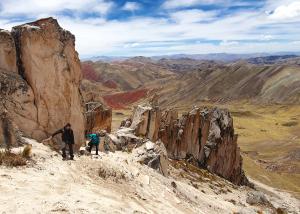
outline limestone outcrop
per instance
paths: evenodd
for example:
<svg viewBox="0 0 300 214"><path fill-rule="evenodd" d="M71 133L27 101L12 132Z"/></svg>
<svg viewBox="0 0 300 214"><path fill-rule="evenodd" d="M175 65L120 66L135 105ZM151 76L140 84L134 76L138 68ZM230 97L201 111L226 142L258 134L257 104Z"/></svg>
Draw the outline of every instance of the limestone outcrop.
<svg viewBox="0 0 300 214"><path fill-rule="evenodd" d="M7 71L0 70L0 96L1 100L0 103L0 107L2 111L7 111L9 116L24 134L30 137L34 137L37 131L39 133L39 126L37 120L37 110L34 104L34 95L32 89L22 77L16 73Z"/></svg>
<svg viewBox="0 0 300 214"><path fill-rule="evenodd" d="M195 108L188 113L183 114L179 119L178 112L174 110L168 110L162 113L157 106L153 108L149 105L139 105L136 109L132 117L132 123L131 128L136 135L145 137L154 141L160 139L165 145L169 158L174 159L185 159L192 160L197 166L206 168L211 172L216 174L238 185L248 185L249 183L242 169L242 158L240 154L240 150L237 144L237 136L234 132L233 124L233 120L228 110L215 108L211 109L205 109Z"/></svg>
<svg viewBox="0 0 300 214"><path fill-rule="evenodd" d="M161 112L157 106L154 107L145 105L138 105L135 109L132 118L132 122L130 128L134 130L135 130L135 134L138 136L146 137L152 141L154 142L159 139L158 138L158 133L160 124Z"/></svg>
<svg viewBox="0 0 300 214"><path fill-rule="evenodd" d="M5 30L1 30L0 28L0 69L11 72L17 73L16 54L15 44L10 32Z"/></svg>
<svg viewBox="0 0 300 214"><path fill-rule="evenodd" d="M17 140L15 130L11 121L8 115L6 109L5 111L1 111L4 109L0 110L0 148L3 147L7 149L10 149L10 147L17 144Z"/></svg>
<svg viewBox="0 0 300 214"><path fill-rule="evenodd" d="M210 121L209 128L208 139L204 147L205 159L204 164L208 169L208 170L221 176L237 184L248 184L249 182L246 177L242 168L242 158L240 153L240 149L237 144L238 135L234 134L233 120L228 110L221 109L215 108L209 114Z"/></svg>
<svg viewBox="0 0 300 214"><path fill-rule="evenodd" d="M165 176L168 176L168 165L169 163L166 149L164 145L161 141L157 141L156 143L150 142L152 141L148 141L141 146L133 150L134 156L137 162L144 164L158 171Z"/></svg>
<svg viewBox="0 0 300 214"><path fill-rule="evenodd" d="M84 140L85 121L84 114L84 107L80 90L80 85L82 77L80 63L77 52L75 50L75 37L68 31L61 28L55 19L51 18L47 18L30 23L14 27L11 33L0 30L0 81L2 106L7 110L10 117L18 127L26 136L40 140L62 127L67 123L71 123L74 131L76 144L81 144Z"/></svg>
<svg viewBox="0 0 300 214"><path fill-rule="evenodd" d="M237 144L237 135L234 135L233 120L230 114L227 110L215 108L211 110L195 108L190 112L185 114L180 118L176 118L176 112L173 111L165 112L163 120L160 129L160 137L165 144L168 152L169 157L176 159L194 158L199 166L207 168L211 172L215 173L231 181L236 184L248 184L248 181L242 169L242 158L240 154L240 150Z"/></svg>
<svg viewBox="0 0 300 214"><path fill-rule="evenodd" d="M86 103L86 128L86 132L89 133L96 132L94 131L106 130L106 132L111 132L112 116L112 109L106 108L102 103L96 102L88 102L90 103Z"/></svg>

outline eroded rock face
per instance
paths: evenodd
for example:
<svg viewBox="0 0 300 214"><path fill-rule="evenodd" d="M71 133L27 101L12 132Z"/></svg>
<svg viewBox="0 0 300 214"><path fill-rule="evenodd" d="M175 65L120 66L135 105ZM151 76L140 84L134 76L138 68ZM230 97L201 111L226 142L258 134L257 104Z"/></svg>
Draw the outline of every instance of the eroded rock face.
<svg viewBox="0 0 300 214"><path fill-rule="evenodd" d="M111 132L112 116L112 110L108 108L105 108L102 103L96 102L88 102L90 103L86 103L86 132L89 133L96 132L94 131L106 130L106 132Z"/></svg>
<svg viewBox="0 0 300 214"><path fill-rule="evenodd" d="M215 108L210 110L205 108L204 109L194 108L191 112L183 114L181 118L178 118L178 112L174 110L168 110L162 113L158 107L153 108L149 105L137 106L133 116L131 128L134 130L136 135L145 137L149 139L154 136L153 140L161 139L166 148L169 158L176 159L194 159L197 165L201 167L207 168L210 172L215 173L236 184L241 185L248 185L248 181L242 169L242 158L240 154L240 150L237 144L237 135L234 135L233 120L230 114L227 110ZM151 120L151 116L156 119ZM157 118L154 116L161 115ZM153 127L154 132L150 127ZM151 133L158 133L154 135Z"/></svg>
<svg viewBox="0 0 300 214"><path fill-rule="evenodd" d="M6 110L3 109L5 108L1 108L0 111L0 147L4 147L5 149L9 149L13 146L17 145L19 142L18 135L16 130Z"/></svg>
<svg viewBox="0 0 300 214"><path fill-rule="evenodd" d="M84 127L85 121L83 111L83 106L81 94L79 90L81 79L81 72L80 63L77 52L75 50L75 38L70 32L65 30L60 27L55 19L50 18L39 20L35 22L22 25L13 28L12 34L15 40L17 55L17 60L18 70L32 90L34 99L34 104L36 108L36 120L38 127L36 132L31 135L38 140L43 139L47 135L62 127L69 122L71 123L74 131L76 143L81 144L84 139Z"/></svg>
<svg viewBox="0 0 300 214"><path fill-rule="evenodd" d="M135 109L132 118L132 122L130 128L134 130L136 135L146 137L152 141L156 141L158 138L158 133L160 124L161 112L158 107L153 107L146 105L138 105Z"/></svg>
<svg viewBox="0 0 300 214"><path fill-rule="evenodd" d="M217 174L237 184L247 184L248 182L247 178L246 178L242 169L242 158L240 154L240 150L237 144L237 135L234 135L233 120L228 111L215 108L210 113L210 122L209 129L208 138L204 147L204 151L205 155L204 164L208 169L208 170Z"/></svg>
<svg viewBox="0 0 300 214"><path fill-rule="evenodd" d="M199 166L207 168L210 172L215 173L236 184L247 184L248 182L242 169L242 158L240 154L240 150L237 144L237 135L234 134L233 121L230 113L226 110L215 108L210 110L206 109L200 110L199 108L195 108L190 112L183 115L180 119L176 118L176 112L166 112L160 128L160 137L165 144L168 152L169 157L176 159L182 159L192 157L197 161Z"/></svg>
<svg viewBox="0 0 300 214"><path fill-rule="evenodd" d="M31 136L35 131L39 129L37 121L37 112L36 108L34 104L34 97L33 92L31 88L25 80L18 74L17 67L17 56L14 39L9 31L0 30L0 99L1 97L0 106L0 111L6 111L7 117L16 124L18 124L19 129L21 129L27 136ZM2 120L6 119L3 116L1 119ZM14 136L11 138L15 138Z"/></svg>
<svg viewBox="0 0 300 214"><path fill-rule="evenodd" d="M0 28L0 69L11 72L17 73L16 58L16 53L15 44L10 32L9 31L1 30Z"/></svg>
<svg viewBox="0 0 300 214"><path fill-rule="evenodd" d="M34 95L32 89L22 77L16 73L12 72L7 72L0 69L0 96L1 100L0 107L2 110L6 110L8 115L25 135L30 137L34 137L35 133L42 129L39 125L37 121L37 110L34 104Z"/></svg>
<svg viewBox="0 0 300 214"><path fill-rule="evenodd" d="M0 105L1 110L6 110L9 118L25 136L41 140L70 121L73 126L77 145L83 143L85 121L83 112L83 104L79 87L81 80L81 70L77 52L74 45L75 39L71 33L62 29L55 19L49 18L30 23L14 27L12 33L0 29L0 96L1 100Z"/></svg>

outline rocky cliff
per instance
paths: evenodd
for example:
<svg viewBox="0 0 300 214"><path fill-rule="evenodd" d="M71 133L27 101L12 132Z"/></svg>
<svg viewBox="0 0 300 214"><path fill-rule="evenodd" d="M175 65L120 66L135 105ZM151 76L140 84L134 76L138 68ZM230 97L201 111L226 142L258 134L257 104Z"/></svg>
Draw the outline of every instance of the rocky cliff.
<svg viewBox="0 0 300 214"><path fill-rule="evenodd" d="M153 107L145 105L140 105L135 108L132 118L132 122L130 128L132 128L137 136L141 136L146 137L152 141L154 141L158 140L158 134L160 122L161 114L158 107Z"/></svg>
<svg viewBox="0 0 300 214"><path fill-rule="evenodd" d="M242 169L242 159L239 148L237 144L237 135L234 135L233 120L230 114L227 110L215 108L211 110L195 108L190 113L185 114L180 118L176 117L177 111L165 112L163 120L160 129L160 137L165 144L169 155L169 157L176 159L187 159L192 158L196 161L198 166L207 168L208 170L221 176L231 181L236 184L247 184L248 182Z"/></svg>
<svg viewBox="0 0 300 214"><path fill-rule="evenodd" d="M15 44L12 37L10 32L9 31L1 30L0 28L0 69L17 73L16 58L16 53Z"/></svg>
<svg viewBox="0 0 300 214"><path fill-rule="evenodd" d="M241 185L248 185L249 183L242 169L242 159L239 148L237 144L237 135L234 135L233 120L230 114L227 110L215 108L213 109L203 109L195 108L188 113L184 114L179 119L177 110L169 110L162 112L157 106L155 107L140 105L135 110L133 114L131 128L134 129L136 135L145 137L154 141L160 138L165 145L169 158L174 159L186 159L199 167L203 167L236 184Z"/></svg>
<svg viewBox="0 0 300 214"><path fill-rule="evenodd" d="M104 130L107 132L111 132L112 118L112 109L106 108L102 103L98 102L88 102L90 103L86 103L86 113L85 111L86 117L86 132L89 133L95 132L97 131Z"/></svg>
<svg viewBox="0 0 300 214"><path fill-rule="evenodd" d="M2 103L7 110L9 115L22 132L28 136L40 140L64 125L69 122L73 125L76 141L79 145L83 142L85 121L83 111L83 105L81 93L79 89L82 77L80 63L77 52L75 50L75 37L68 31L61 28L56 20L52 18L47 18L30 23L14 27L11 33L5 31L0 31L0 67L1 95L4 101Z"/></svg>

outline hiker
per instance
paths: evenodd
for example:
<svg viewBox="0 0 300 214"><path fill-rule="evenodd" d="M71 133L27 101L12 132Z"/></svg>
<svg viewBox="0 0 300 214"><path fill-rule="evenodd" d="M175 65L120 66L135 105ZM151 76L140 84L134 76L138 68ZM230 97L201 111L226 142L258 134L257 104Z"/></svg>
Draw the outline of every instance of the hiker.
<svg viewBox="0 0 300 214"><path fill-rule="evenodd" d="M50 138L51 140L55 135L60 134L62 134L62 140L64 144L62 150L62 154L63 160L66 160L66 150L68 146L69 150L70 160L73 160L74 158L73 152L74 138L73 130L71 128L71 124L69 123L67 123L63 128L58 130L54 133L52 135Z"/></svg>
<svg viewBox="0 0 300 214"><path fill-rule="evenodd" d="M98 155L99 146L100 140L100 132L96 132L96 133L89 134L88 133L87 138L91 140L90 141L88 145L89 145L89 149L88 149L91 154L91 152L93 147L95 146L96 148L96 155Z"/></svg>

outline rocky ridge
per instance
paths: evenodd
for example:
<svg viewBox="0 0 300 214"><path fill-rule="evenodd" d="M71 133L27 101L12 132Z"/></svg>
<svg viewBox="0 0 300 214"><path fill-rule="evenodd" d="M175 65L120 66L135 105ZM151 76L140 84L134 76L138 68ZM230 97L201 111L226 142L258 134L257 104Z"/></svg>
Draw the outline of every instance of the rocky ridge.
<svg viewBox="0 0 300 214"><path fill-rule="evenodd" d="M240 154L240 150L237 144L237 135L234 135L233 120L230 114L227 110L215 108L211 109L203 109L195 108L190 112L179 118L177 112L173 110L168 110L163 113L157 105L144 104L136 107L131 118L127 119L121 124L121 128L114 134L110 134L110 141L117 145L121 148L131 143L140 144L146 141L157 142L161 141L165 146L168 158L179 160L187 160L198 167L206 168L211 172L216 174L238 185L251 185L246 177L242 168L242 158Z"/></svg>

